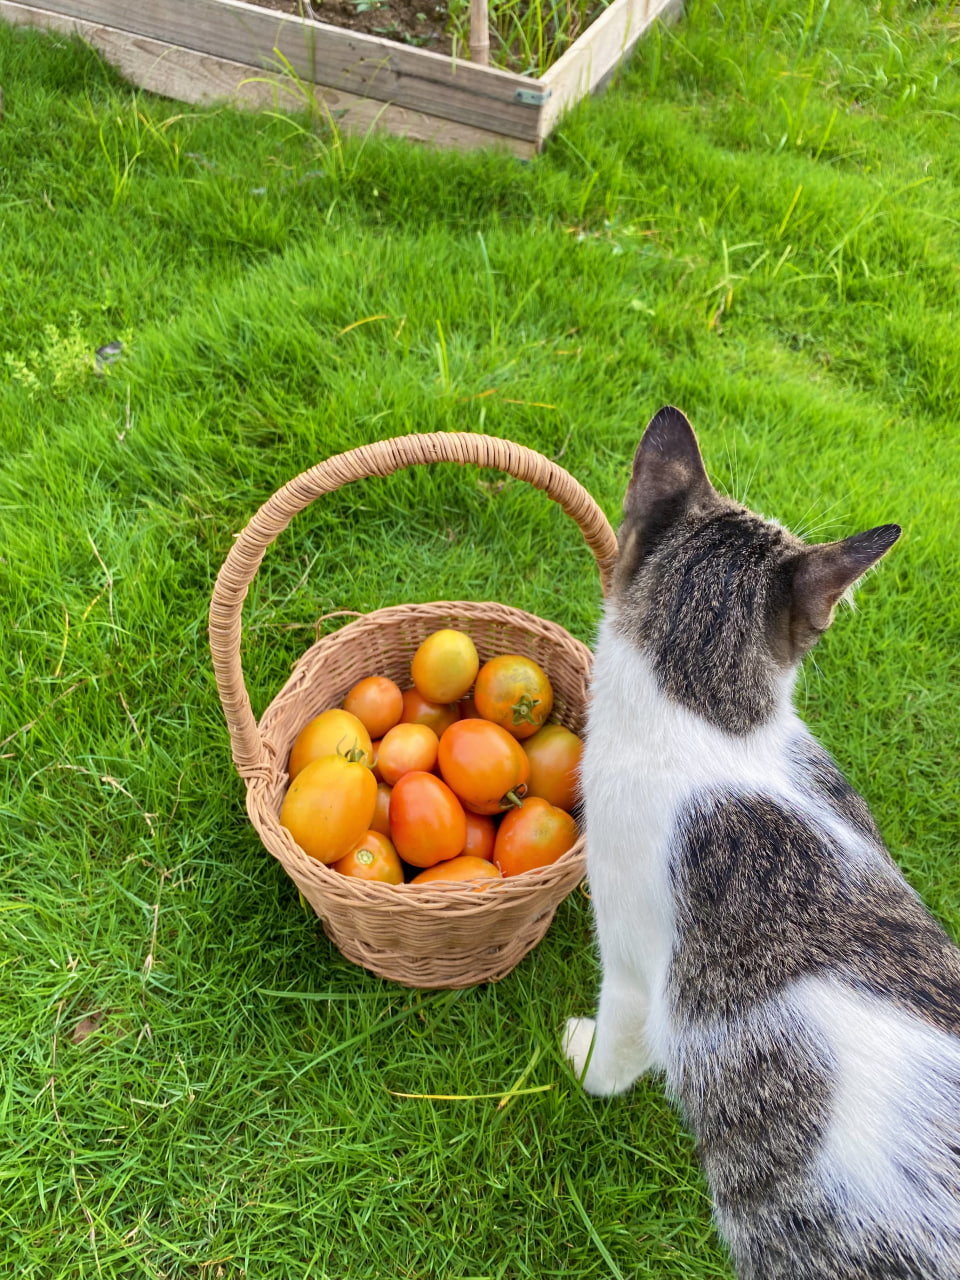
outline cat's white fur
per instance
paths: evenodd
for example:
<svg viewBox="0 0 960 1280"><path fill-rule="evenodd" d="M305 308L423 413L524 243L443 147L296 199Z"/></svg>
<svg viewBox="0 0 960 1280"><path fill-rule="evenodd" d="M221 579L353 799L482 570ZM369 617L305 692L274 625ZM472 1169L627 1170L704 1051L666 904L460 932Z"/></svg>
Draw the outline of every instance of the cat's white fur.
<svg viewBox="0 0 960 1280"><path fill-rule="evenodd" d="M791 706L793 674L783 679L777 711L761 728L736 739L664 696L648 659L616 630L609 614L600 628L582 774L586 813L588 879L596 922L603 972L597 1020L570 1018L564 1038L564 1049L587 1091L602 1096L623 1091L648 1069L665 1071L668 1089L687 1046L672 1025L665 990L675 932L668 862L676 822L696 793L708 790L761 793L780 799L838 841L850 867L869 859L877 875L899 875L879 849L797 785L789 749L809 733ZM933 1231L939 1222L956 1224L957 1207L926 1200L903 1171L904 1164L916 1171L939 1157L929 1144L956 1138L942 1129L945 1075L960 1074L960 1046L955 1039L878 998L854 992L834 979L806 976L781 995L776 1011L756 1010L750 1017L788 1019L828 1053L837 1070L833 1112L821 1154L823 1186L835 1186L838 1204L853 1195L849 1210L854 1220L895 1213L926 1214ZM923 1143L923 1159L909 1159L915 1143ZM701 1048L711 1036L702 1029Z"/></svg>

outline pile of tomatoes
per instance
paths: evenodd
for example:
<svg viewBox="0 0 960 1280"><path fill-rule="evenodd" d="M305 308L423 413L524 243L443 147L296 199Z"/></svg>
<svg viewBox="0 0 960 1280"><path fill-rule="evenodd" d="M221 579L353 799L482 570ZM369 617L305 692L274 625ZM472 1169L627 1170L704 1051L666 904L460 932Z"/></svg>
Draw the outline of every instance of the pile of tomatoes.
<svg viewBox="0 0 960 1280"><path fill-rule="evenodd" d="M288 767L290 781L279 819L305 853L348 876L394 884L432 881L488 881L551 865L576 842L578 831L574 816L582 741L562 725L549 721L554 694L545 671L531 659L514 653L497 656L481 666L474 643L467 633L447 628L430 634L417 649L411 664L412 687L404 691L388 677L374 674L358 682L347 694L341 707L323 712L302 728L291 749Z"/></svg>

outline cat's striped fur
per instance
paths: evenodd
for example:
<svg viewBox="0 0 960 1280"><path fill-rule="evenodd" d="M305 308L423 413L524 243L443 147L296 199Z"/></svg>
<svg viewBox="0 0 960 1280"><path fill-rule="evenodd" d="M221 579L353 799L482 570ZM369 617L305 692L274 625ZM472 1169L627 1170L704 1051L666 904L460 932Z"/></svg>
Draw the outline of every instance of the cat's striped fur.
<svg viewBox="0 0 960 1280"><path fill-rule="evenodd" d="M715 492L706 476L692 429L679 411L666 408L653 419L639 447L627 496L614 587L598 640L583 770L589 877L603 971L597 1020L571 1019L565 1049L592 1094L615 1094L649 1069L661 1071L693 1130L713 1195L715 1216L742 1280L960 1280L960 954L896 869L866 805L795 714L790 697L797 663L830 623L837 599L895 542L900 530L889 526L816 548Z"/></svg>

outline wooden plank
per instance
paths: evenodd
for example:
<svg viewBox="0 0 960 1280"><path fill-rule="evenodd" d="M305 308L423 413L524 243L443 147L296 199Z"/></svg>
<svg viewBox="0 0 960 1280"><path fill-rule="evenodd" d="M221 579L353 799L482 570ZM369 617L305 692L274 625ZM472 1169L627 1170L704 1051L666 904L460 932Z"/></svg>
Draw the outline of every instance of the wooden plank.
<svg viewBox="0 0 960 1280"><path fill-rule="evenodd" d="M682 10L682 0L615 0L610 6L541 77L540 85L551 93L541 115L541 141L552 130L561 114L589 94L602 87L621 63L629 56L640 37L649 29L658 17L667 21Z"/></svg>
<svg viewBox="0 0 960 1280"><path fill-rule="evenodd" d="M428 51L249 4L241 0L42 0L33 7L260 68L282 70L282 59L303 80L535 143L542 135L539 107L525 104L516 97L518 88L537 88L538 82L496 68L476 66Z"/></svg>
<svg viewBox="0 0 960 1280"><path fill-rule="evenodd" d="M289 77L255 70L249 66L166 43L7 0L0 0L0 18L12 24L76 34L93 46L128 79L142 88L184 102L202 104L223 101L235 106L259 109L302 110L306 105L302 92ZM536 149L534 144L321 86L312 86L314 101L347 134L382 130L443 148L472 149L487 146L505 147L517 156L530 157Z"/></svg>

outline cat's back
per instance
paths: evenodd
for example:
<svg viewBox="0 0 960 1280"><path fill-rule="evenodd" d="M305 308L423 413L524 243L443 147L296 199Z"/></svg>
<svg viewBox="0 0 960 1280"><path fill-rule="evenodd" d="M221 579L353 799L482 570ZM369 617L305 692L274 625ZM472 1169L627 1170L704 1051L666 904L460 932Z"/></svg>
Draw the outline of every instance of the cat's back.
<svg viewBox="0 0 960 1280"><path fill-rule="evenodd" d="M667 1081L690 1120L712 1188L717 1216L745 1277L799 1280L886 1276L936 1280L960 1277L960 953L890 861L868 812L824 751L805 738L788 755L792 785L784 792L746 788L701 792L676 825L669 863L675 931L667 982L668 1022Z"/></svg>
<svg viewBox="0 0 960 1280"><path fill-rule="evenodd" d="M669 1087L692 1124L713 1194L717 1218L745 1280L960 1280L960 953L895 867L867 805L796 715L785 693L774 712L746 733L734 734L666 694L654 659L608 617L599 633L584 762L590 887L606 959L642 965L650 980L648 1035Z"/></svg>

